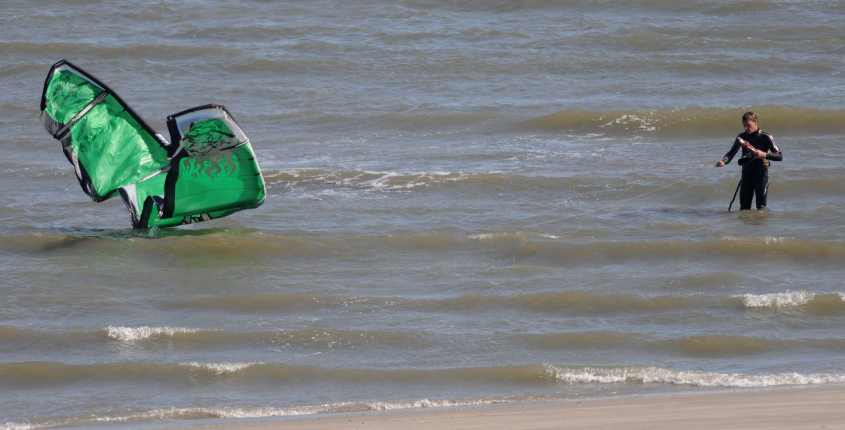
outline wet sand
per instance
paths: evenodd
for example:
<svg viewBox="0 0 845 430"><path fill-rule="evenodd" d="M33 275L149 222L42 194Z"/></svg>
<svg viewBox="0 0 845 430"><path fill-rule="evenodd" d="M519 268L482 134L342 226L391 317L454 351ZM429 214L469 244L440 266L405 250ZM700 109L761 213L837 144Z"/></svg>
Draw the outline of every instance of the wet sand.
<svg viewBox="0 0 845 430"><path fill-rule="evenodd" d="M453 429L457 430L484 429L649 429L836 429L845 428L845 386L835 387L787 389L747 392L732 392L645 396L575 401L549 401L506 404L473 408L410 410L388 412L293 418L284 420L239 422L235 421L198 427L202 429L272 430L279 429L314 430L343 429Z"/></svg>

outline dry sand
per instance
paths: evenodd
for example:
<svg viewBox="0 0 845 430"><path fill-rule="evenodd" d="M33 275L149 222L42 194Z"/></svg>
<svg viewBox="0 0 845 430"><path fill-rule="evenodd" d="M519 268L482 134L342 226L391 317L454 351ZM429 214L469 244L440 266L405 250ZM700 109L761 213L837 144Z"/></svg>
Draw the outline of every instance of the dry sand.
<svg viewBox="0 0 845 430"><path fill-rule="evenodd" d="M780 429L845 429L845 387L832 387L652 396L574 401L550 401L517 403L471 408L418 409L388 412L317 416L243 422L234 421L198 427L204 429L268 430L283 429L310 430L347 429L454 430L585 429Z"/></svg>

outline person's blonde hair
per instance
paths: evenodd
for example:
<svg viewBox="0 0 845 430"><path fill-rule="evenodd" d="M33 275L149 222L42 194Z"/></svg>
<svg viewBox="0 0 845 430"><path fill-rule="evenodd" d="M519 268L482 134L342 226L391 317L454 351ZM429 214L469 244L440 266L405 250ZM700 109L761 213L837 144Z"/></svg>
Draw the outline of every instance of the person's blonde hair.
<svg viewBox="0 0 845 430"><path fill-rule="evenodd" d="M753 121L754 123L758 123L758 116L755 112L751 111L747 111L749 112L745 112L742 116L742 120L744 124L745 123L749 121Z"/></svg>

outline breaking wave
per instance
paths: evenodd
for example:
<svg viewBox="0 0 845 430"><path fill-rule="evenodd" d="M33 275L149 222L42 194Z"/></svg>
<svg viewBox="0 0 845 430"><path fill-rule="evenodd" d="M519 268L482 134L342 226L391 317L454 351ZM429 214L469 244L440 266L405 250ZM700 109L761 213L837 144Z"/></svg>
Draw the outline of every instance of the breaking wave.
<svg viewBox="0 0 845 430"><path fill-rule="evenodd" d="M827 315L830 314L845 314L845 293L841 292L817 293L818 292L800 291L790 291L778 293L760 294L746 294L735 297L740 299L745 307L749 309L787 310L803 310L815 314Z"/></svg>
<svg viewBox="0 0 845 430"><path fill-rule="evenodd" d="M693 370L679 370L657 367L577 367L542 364L535 365L489 368L465 368L422 370L376 370L297 368L310 378L334 380L338 382L400 382L404 383L455 380L469 382L492 382L581 385L627 384L642 385L663 385L720 388L759 388L783 386L801 386L845 383L845 373L802 373L794 372L753 374L712 372ZM389 401L355 401L282 407L265 406L253 407L169 407L110 415L73 417L32 423L6 422L2 430L22 430L109 423L125 423L168 420L216 419L237 418L265 418L325 414L491 405L531 399L526 397L500 397L502 398L393 400ZM252 363L189 363L180 365L182 369L193 369L221 378L248 373L266 364ZM4 375L7 365L0 365L0 379ZM68 365L63 370L71 370ZM290 368L291 373L298 369Z"/></svg>
<svg viewBox="0 0 845 430"><path fill-rule="evenodd" d="M105 329L106 336L112 339L125 342L129 342L148 339L155 337L175 337L176 335L191 334L196 334L200 330L177 327L151 327L147 326L133 327L110 326Z"/></svg>
<svg viewBox="0 0 845 430"><path fill-rule="evenodd" d="M432 369L368 369L330 368L274 363L242 362L224 362L204 363L196 362L174 363L126 362L91 364L68 364L56 362L17 362L0 364L0 385L19 388L64 386L79 383L150 383L178 385L211 384L222 380L243 383L263 384L270 383L306 384L321 381L341 383L451 384L457 381L468 383L532 385L555 383L554 377L546 372L543 366L537 365L494 367Z"/></svg>
<svg viewBox="0 0 845 430"><path fill-rule="evenodd" d="M754 110L761 113L761 123L765 129L777 130L778 134L840 134L845 132L845 110L826 110L811 108L780 106L756 106L752 108L746 107L730 108L684 108L667 110L593 111L568 109L526 121L521 124L521 128L549 131L562 131L587 134L592 133L611 135L703 136L722 136L736 134L739 116L746 110Z"/></svg>
<svg viewBox="0 0 845 430"><path fill-rule="evenodd" d="M32 424L28 423L6 423L1 430L29 430L65 426L77 426L89 424L140 422L158 420L226 419L231 418L264 418L343 413L388 411L395 410L476 406L507 403L514 401L508 398L472 399L458 400L425 398L417 400L379 401L363 402L343 402L285 407L213 407L161 408L131 413L89 417L78 417Z"/></svg>
<svg viewBox="0 0 845 430"><path fill-rule="evenodd" d="M60 350L85 349L117 343L135 348L153 349L168 348L189 350L218 349L245 346L331 349L365 347L422 347L430 344L423 333L379 330L361 330L322 328L308 328L253 331L230 331L219 329L200 329L177 327L140 326L136 327L118 326L109 326L101 330L40 330L19 328L10 326L0 326L0 351L55 349ZM224 300L220 307L229 310L243 309L244 301L235 301L234 309ZM206 310L208 304L199 304ZM275 310L280 306L277 300Z"/></svg>
<svg viewBox="0 0 845 430"><path fill-rule="evenodd" d="M398 347L403 348L425 348L434 344L427 334L415 332L348 330L313 328L237 332L233 331L160 327L112 327L99 331L49 331L0 326L0 340L8 351L48 349L88 349L116 342L135 348L155 349L164 348L183 350L225 349L245 346L256 347L320 349L357 349ZM693 357L721 357L750 355L781 351L816 349L845 352L845 339L831 338L779 339L739 335L707 334L664 339L633 332L599 331L575 331L513 335L506 338L514 343L535 349L558 350L620 349L668 352ZM571 294L534 294L513 298L494 296L467 296L438 300L383 300L379 306L392 306L437 312L492 311L513 308L537 312L565 312L575 314L595 314L670 311L706 306L734 308L733 299L702 298L697 301L670 301L664 298L597 296L575 292ZM803 310L813 299L808 298L800 300L790 299L789 304L739 304L745 309L788 309ZM189 362L184 364L216 370L233 368ZM823 307L819 309L805 309L810 313L828 314L837 313ZM784 293L773 297L789 297ZM247 365L237 365L238 370ZM611 306L610 301L620 302ZM840 314L845 306L839 306Z"/></svg>
<svg viewBox="0 0 845 430"><path fill-rule="evenodd" d="M82 382L102 382L177 384L209 384L224 381L258 384L279 383L298 384L320 382L363 384L369 383L386 384L497 384L534 386L556 384L606 384L615 383L684 385L700 387L763 387L789 385L805 385L845 383L845 373L822 373L804 374L795 372L762 374L726 373L671 369L655 367L575 367L538 364L491 367L474 367L427 369L373 369L329 368L271 363L205 363L193 362L173 364L132 362L78 365L50 362L0 363L0 383L7 386L24 387L51 387Z"/></svg>
<svg viewBox="0 0 845 430"><path fill-rule="evenodd" d="M189 362L180 364L182 365L205 371L209 371L216 375L234 374L254 366L261 365L262 363L253 362L235 363L210 363Z"/></svg>
<svg viewBox="0 0 845 430"><path fill-rule="evenodd" d="M612 384L617 383L683 385L705 387L757 388L779 386L833 384L845 383L845 374L837 373L824 373L804 374L795 372L763 374L726 373L695 371L682 371L664 368L652 367L599 368L589 367L566 367L548 366L549 371L553 374L558 381L571 384Z"/></svg>
<svg viewBox="0 0 845 430"><path fill-rule="evenodd" d="M237 332L233 331L163 327L110 327L97 331L55 331L24 329L0 325L0 340L8 351L48 349L87 350L98 345L106 346L114 342L135 348L155 349L164 348L191 351L209 349L225 349L245 346L256 347L322 349L358 349L394 347L407 348L424 348L434 345L427 335L414 332L350 330L315 328ZM542 350L597 350L608 349L658 351L703 358L741 356L783 351L815 349L845 352L845 339L830 338L778 339L739 335L705 334L666 339L632 332L600 331L575 331L513 335L505 338L516 344ZM537 294L509 300L505 297L460 297L438 301L424 300L384 300L383 306L403 306L418 309L429 309L434 312L459 312L491 310L513 307L539 312L561 312L594 314L660 310L660 298L643 298L640 302L624 303L629 297L616 306L606 305L614 296L597 297ZM182 364L214 371L220 374L240 370L258 363L238 363L208 364L191 361ZM665 311L679 310L697 304L689 302L676 302L674 307L667 301ZM721 301L702 299L696 306L718 306ZM807 299L786 305L799 310L813 299ZM768 309L766 305L750 307ZM540 302L548 302L542 306L536 306Z"/></svg>

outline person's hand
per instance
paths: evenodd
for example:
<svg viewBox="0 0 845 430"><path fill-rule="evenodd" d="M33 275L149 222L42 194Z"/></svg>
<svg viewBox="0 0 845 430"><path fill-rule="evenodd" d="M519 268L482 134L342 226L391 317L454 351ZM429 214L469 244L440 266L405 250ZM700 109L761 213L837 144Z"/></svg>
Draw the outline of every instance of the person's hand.
<svg viewBox="0 0 845 430"><path fill-rule="evenodd" d="M766 152L760 150L756 150L756 148L753 152L755 156L759 159L765 159L767 154Z"/></svg>
<svg viewBox="0 0 845 430"><path fill-rule="evenodd" d="M716 163L715 167L724 167L725 165L725 164L724 160L720 160Z"/></svg>

